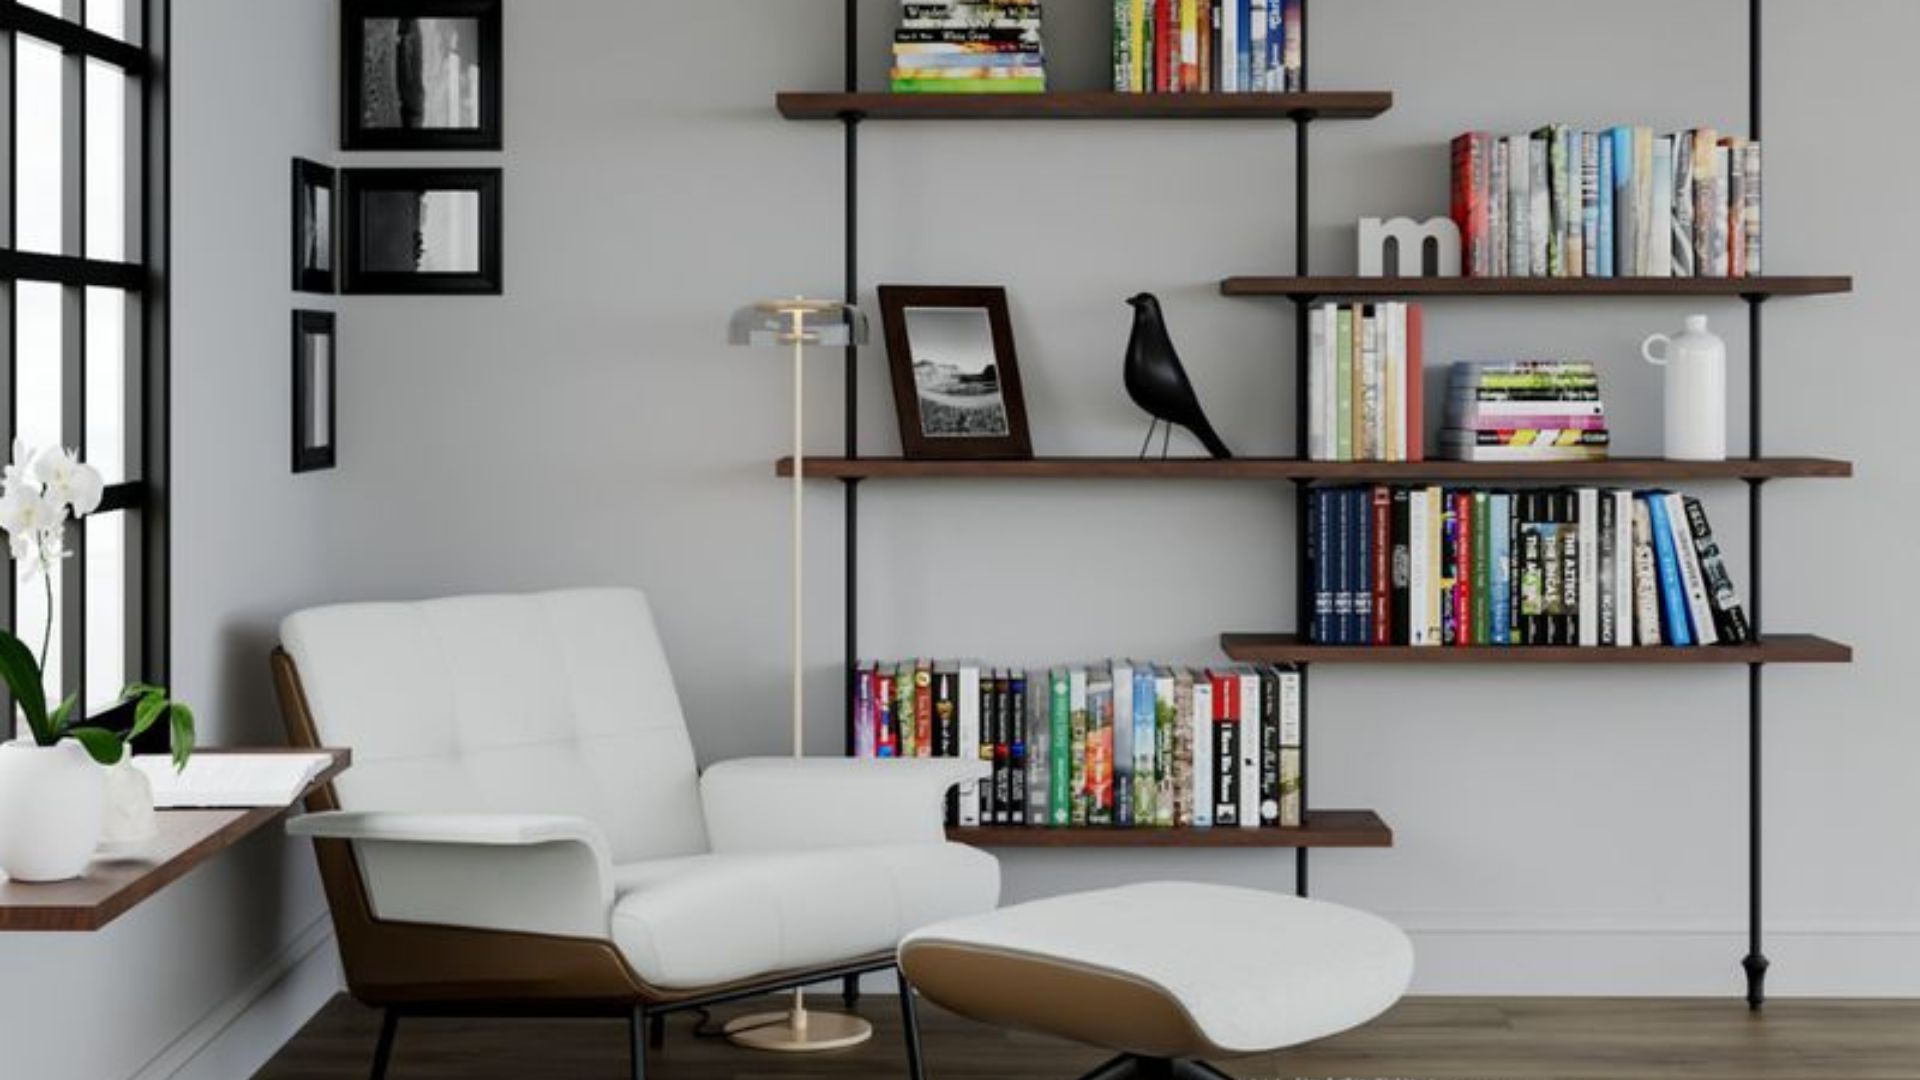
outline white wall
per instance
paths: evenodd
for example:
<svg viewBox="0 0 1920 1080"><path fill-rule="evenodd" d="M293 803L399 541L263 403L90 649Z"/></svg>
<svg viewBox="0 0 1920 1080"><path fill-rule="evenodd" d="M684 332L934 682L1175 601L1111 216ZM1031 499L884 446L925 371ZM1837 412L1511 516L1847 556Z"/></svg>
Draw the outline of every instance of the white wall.
<svg viewBox="0 0 1920 1080"><path fill-rule="evenodd" d="M333 145L332 6L305 0L176 0L174 5L173 236L173 683L176 694L198 706L203 744L270 744L282 738L265 666L278 617L295 606L325 598L326 501L344 484L344 474L288 475L289 313L296 303L288 288L289 159L296 154L325 160ZM234 1080L248 1075L332 993L338 977L310 850L275 836L258 836L164 891L98 933L0 935L0 1074L38 1080ZM329 307L328 299L312 296L299 305Z"/></svg>
<svg viewBox="0 0 1920 1080"><path fill-rule="evenodd" d="M640 582L652 591L704 759L781 749L785 504L769 468L787 436L781 359L721 345L730 307L763 294L839 287L840 138L837 125L785 124L769 108L776 89L835 87L839 68L837 3L640 5L578 1L508 11L505 299L352 301L342 449L351 512L329 573L347 596L397 596L594 581ZM1853 667L1768 672L1769 944L1778 994L1920 993L1920 866L1910 822L1920 805L1904 776L1920 745L1896 679L1916 587L1875 560L1912 527L1900 408L1920 382L1900 353L1903 295L1917 283L1897 246L1911 147L1889 137L1920 82L1904 59L1920 10L1886 0L1842 7L1772 4L1768 17L1768 265L1777 271L1857 273L1856 294L1769 306L1768 449L1857 458L1857 481L1770 486L1767 622L1853 641ZM1316 854L1316 894L1385 911L1417 933L1423 991L1734 993L1744 942L1744 670L1437 670L1328 669L1313 681L1315 802L1378 807L1398 830L1394 851ZM862 281L1007 284L1038 452L1132 452L1144 426L1117 379L1131 291L1154 289L1218 425L1243 453L1291 447L1290 306L1218 297L1221 275L1291 269L1292 130L1280 124L870 124L862 129ZM1291 499L1279 484L869 484L862 489L862 650L880 655L963 654L1035 662L1124 654L1207 660L1221 629L1284 628L1293 609ZM1351 222L1362 214L1445 212L1448 137L1473 125L1512 132L1551 120L1746 129L1743 3L1572 3L1359 1L1315 6L1312 68L1318 89L1391 87L1398 103L1382 120L1314 128L1314 270L1351 271ZM1636 358L1642 336L1678 325L1688 303L1449 302L1430 309L1432 358L1576 352L1601 362L1622 454L1658 452L1659 375ZM1279 854L1007 852L1009 899L1154 875L1291 886L1291 860ZM838 751L841 499L825 484L810 500L810 746ZM1104 71L1104 4L1052 4L1048 37L1056 86L1093 87ZM881 352L863 355L861 426L869 453L898 448ZM811 446L839 452L839 358L823 355L809 381ZM1703 488L1736 567L1746 567L1744 488ZM871 0L862 77L879 84L893 5ZM1741 357L1745 309L1727 302L1706 308ZM1744 369L1733 388L1734 439L1745 438ZM929 576L936 565L976 567L963 583Z"/></svg>

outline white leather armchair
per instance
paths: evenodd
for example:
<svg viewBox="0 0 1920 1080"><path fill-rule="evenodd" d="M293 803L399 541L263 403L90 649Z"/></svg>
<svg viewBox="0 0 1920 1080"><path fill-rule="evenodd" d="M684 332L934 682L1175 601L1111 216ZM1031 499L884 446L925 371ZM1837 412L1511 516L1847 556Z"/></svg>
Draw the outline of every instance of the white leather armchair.
<svg viewBox="0 0 1920 1080"><path fill-rule="evenodd" d="M644 1074L643 1022L675 1008L892 967L895 947L914 928L996 906L999 865L989 854L946 842L940 820L946 790L983 770L981 762L742 759L697 773L678 698L643 594L606 589L316 608L285 620L275 673L294 743L352 747L356 762L287 827L315 841L351 992L387 1012L373 1074L382 1076L399 1016L467 1011L626 1012L634 1020L634 1075Z"/></svg>

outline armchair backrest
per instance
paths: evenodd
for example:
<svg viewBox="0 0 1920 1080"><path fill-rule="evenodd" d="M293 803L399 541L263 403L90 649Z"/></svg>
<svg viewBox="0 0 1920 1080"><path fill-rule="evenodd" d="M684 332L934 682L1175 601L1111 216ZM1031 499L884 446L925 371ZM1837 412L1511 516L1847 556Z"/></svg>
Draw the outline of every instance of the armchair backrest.
<svg viewBox="0 0 1920 1080"><path fill-rule="evenodd" d="M334 782L341 809L572 814L591 820L604 830L617 863L707 850L694 755L667 662L645 596L635 589L593 589L518 595L469 596L416 602L347 604L302 610L282 622L281 642L295 663L321 744L352 748L354 764Z"/></svg>

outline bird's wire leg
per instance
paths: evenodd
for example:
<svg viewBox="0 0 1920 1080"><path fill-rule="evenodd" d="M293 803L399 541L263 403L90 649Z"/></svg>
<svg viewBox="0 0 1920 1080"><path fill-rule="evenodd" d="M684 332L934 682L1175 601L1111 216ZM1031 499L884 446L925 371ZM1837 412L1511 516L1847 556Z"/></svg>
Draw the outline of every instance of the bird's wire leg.
<svg viewBox="0 0 1920 1080"><path fill-rule="evenodd" d="M1138 457L1143 460L1147 457L1153 435L1160 422L1157 417L1151 420L1149 428Z"/></svg>
<svg viewBox="0 0 1920 1080"><path fill-rule="evenodd" d="M1167 459L1169 452L1171 431L1173 426L1170 422L1166 427L1163 433L1162 460Z"/></svg>

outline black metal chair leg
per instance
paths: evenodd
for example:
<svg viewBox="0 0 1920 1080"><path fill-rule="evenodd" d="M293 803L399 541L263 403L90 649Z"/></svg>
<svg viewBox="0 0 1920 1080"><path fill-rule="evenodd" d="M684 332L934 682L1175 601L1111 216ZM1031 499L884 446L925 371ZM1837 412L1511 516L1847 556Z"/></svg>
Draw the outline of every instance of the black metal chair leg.
<svg viewBox="0 0 1920 1080"><path fill-rule="evenodd" d="M843 978L842 998L845 1008L851 1010L857 1007L860 997L860 975L848 975Z"/></svg>
<svg viewBox="0 0 1920 1080"><path fill-rule="evenodd" d="M664 1044L666 1019L664 1014L657 1014L650 1017L649 1036L649 1045L651 1049L657 1050L662 1048Z"/></svg>
<svg viewBox="0 0 1920 1080"><path fill-rule="evenodd" d="M649 1020L645 1006L636 1006L632 1011L630 1023L631 1080L645 1080L647 1047L646 1038ZM660 1018L655 1016L653 1020L657 1023Z"/></svg>
<svg viewBox="0 0 1920 1080"><path fill-rule="evenodd" d="M914 990L903 971L897 971L903 1025L909 1068L909 1080L925 1080L922 1052L914 998Z"/></svg>
<svg viewBox="0 0 1920 1080"><path fill-rule="evenodd" d="M1132 1080L1139 1075L1139 1059L1132 1054L1122 1053L1104 1062L1082 1076L1079 1080Z"/></svg>
<svg viewBox="0 0 1920 1080"><path fill-rule="evenodd" d="M1204 1061L1188 1059L1174 1061L1174 1074L1177 1080L1235 1080L1228 1074Z"/></svg>
<svg viewBox="0 0 1920 1080"><path fill-rule="evenodd" d="M377 1041L370 1073L370 1080L384 1080L388 1068L397 1027L398 1014L391 1008L383 1010L382 1026Z"/></svg>

